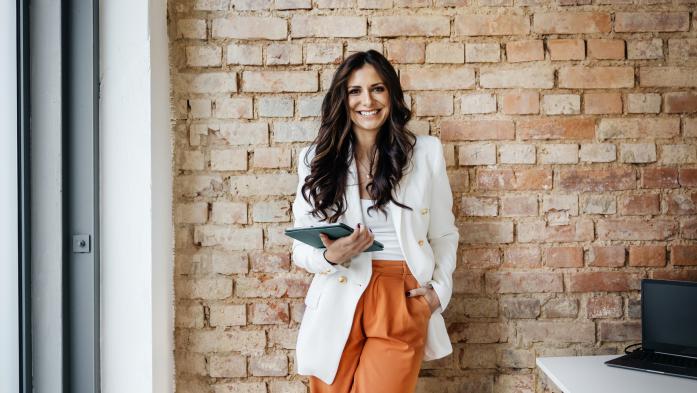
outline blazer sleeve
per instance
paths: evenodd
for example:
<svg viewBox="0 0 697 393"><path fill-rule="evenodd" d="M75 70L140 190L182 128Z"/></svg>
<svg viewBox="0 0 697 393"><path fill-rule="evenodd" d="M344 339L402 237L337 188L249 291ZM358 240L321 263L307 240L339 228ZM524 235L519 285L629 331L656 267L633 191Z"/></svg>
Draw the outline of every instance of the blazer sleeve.
<svg viewBox="0 0 697 393"><path fill-rule="evenodd" d="M299 179L294 202L292 208L294 219L294 227L304 227L325 225L310 214L312 208L302 195L302 187L306 177L310 174L310 169L305 163L305 157L309 147L302 149L298 157L298 173ZM295 264L300 267L311 273L315 273L330 274L338 270L335 266L327 262L323 254L324 249L318 249L294 239L292 246L292 259Z"/></svg>
<svg viewBox="0 0 697 393"><path fill-rule="evenodd" d="M441 305L435 312L442 312L447 306L451 298L453 287L453 281L452 276L456 263L459 234L454 215L452 211L453 205L453 197L446 170L446 166L441 142L436 139L436 146L432 164L433 172L433 181L431 191L430 221L427 237L434 254L435 266L432 280L429 281L439 298Z"/></svg>

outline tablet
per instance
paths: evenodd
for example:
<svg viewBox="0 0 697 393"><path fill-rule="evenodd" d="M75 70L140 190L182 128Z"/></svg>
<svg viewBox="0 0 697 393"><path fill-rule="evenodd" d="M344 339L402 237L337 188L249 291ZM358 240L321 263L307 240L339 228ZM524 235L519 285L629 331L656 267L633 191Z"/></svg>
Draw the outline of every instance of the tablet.
<svg viewBox="0 0 697 393"><path fill-rule="evenodd" d="M319 236L320 233L324 233L329 236L330 239L336 239L350 235L355 230L344 223L337 223L328 225L298 228L289 228L284 231L285 235L317 248L325 248ZM382 251L385 247L379 242L374 240L373 244L365 252Z"/></svg>

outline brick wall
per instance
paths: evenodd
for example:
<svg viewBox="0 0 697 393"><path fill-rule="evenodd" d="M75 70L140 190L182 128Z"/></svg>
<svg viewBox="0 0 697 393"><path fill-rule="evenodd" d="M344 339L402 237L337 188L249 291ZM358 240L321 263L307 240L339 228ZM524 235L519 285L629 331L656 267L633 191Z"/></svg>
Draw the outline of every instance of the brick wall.
<svg viewBox="0 0 697 393"><path fill-rule="evenodd" d="M424 364L418 392L526 392L554 390L534 369L535 356L614 353L640 338L638 282L647 277L697 280L697 19L694 0L172 0L169 5L175 136L176 310L176 367L178 392L306 392L305 379L295 374L294 343L310 276L292 265L283 229L289 227L299 151L317 132L320 103L337 64L351 52L372 48L385 53L397 68L415 116L410 126L416 133L438 135L444 143L461 237L453 300L445 314L455 351L445 359Z"/></svg>

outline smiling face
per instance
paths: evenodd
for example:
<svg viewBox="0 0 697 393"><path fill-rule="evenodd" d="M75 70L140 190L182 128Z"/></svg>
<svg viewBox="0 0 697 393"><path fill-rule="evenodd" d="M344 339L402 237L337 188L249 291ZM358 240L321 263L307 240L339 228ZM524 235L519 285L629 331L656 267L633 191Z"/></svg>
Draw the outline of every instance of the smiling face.
<svg viewBox="0 0 697 393"><path fill-rule="evenodd" d="M377 132L387 119L390 111L390 97L386 86L373 66L366 63L364 66L352 72L348 80L348 101L349 109L354 131L359 132Z"/></svg>

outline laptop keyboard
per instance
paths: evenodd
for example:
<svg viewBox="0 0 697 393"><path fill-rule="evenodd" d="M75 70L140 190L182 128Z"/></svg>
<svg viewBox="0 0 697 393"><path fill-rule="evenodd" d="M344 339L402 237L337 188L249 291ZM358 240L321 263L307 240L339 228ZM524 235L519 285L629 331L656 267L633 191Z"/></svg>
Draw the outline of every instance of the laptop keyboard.
<svg viewBox="0 0 697 393"><path fill-rule="evenodd" d="M693 368L697 369L697 359L677 356L673 356L650 352L640 351L637 355L639 359L650 362L654 363L686 368Z"/></svg>

